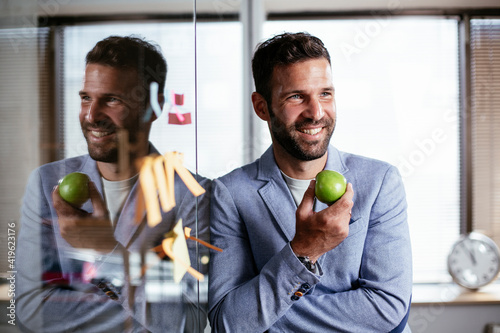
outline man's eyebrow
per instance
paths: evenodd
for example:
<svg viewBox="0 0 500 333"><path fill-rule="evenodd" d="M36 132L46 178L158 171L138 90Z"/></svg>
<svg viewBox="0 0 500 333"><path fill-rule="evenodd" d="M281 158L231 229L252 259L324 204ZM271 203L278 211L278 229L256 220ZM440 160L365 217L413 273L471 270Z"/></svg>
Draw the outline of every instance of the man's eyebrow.
<svg viewBox="0 0 500 333"><path fill-rule="evenodd" d="M124 96L120 94L116 93L103 93L105 94L101 94L98 96L105 97L113 97L124 98ZM86 91L82 90L78 92L80 96L85 96L89 94Z"/></svg>
<svg viewBox="0 0 500 333"><path fill-rule="evenodd" d="M290 90L288 91L282 91L282 93L280 95L284 96L282 95L296 94L300 94L304 92L304 90Z"/></svg>

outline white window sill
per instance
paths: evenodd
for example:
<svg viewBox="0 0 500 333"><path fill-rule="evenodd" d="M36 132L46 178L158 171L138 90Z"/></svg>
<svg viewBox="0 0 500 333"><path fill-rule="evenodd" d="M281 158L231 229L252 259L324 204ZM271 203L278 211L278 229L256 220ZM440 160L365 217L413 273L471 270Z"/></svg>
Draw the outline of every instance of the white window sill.
<svg viewBox="0 0 500 333"><path fill-rule="evenodd" d="M471 291L452 283L440 284L414 284L413 289L412 302L412 306L440 304L453 305L488 304L495 304L500 305L500 282L496 282L488 285L476 291Z"/></svg>

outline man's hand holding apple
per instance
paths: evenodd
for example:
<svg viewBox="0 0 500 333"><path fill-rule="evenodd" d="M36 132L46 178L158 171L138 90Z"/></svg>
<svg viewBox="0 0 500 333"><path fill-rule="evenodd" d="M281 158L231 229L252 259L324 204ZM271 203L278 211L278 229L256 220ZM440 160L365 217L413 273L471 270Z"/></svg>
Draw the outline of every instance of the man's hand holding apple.
<svg viewBox="0 0 500 333"><path fill-rule="evenodd" d="M72 246L76 248L83 248L106 252L112 251L117 243L113 235L113 229L108 214L106 206L94 183L89 181L88 188L90 197L93 207L93 212L89 213L72 205L66 201L60 196L58 186L55 187L52 193L54 207L58 216L60 231L63 238Z"/></svg>
<svg viewBox="0 0 500 333"><path fill-rule="evenodd" d="M291 243L292 250L298 256L308 256L314 264L320 256L336 247L348 236L350 219L354 193L352 188L352 184L349 183L343 196L338 200L325 209L319 212L314 212L313 208L315 195L315 180L312 180L304 195L303 199L296 212L296 233Z"/></svg>

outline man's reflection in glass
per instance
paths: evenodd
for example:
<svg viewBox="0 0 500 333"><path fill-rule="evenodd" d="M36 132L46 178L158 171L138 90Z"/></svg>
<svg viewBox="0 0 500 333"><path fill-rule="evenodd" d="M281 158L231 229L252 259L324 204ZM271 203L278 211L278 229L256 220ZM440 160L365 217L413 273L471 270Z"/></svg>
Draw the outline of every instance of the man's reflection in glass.
<svg viewBox="0 0 500 333"><path fill-rule="evenodd" d="M183 225L198 231L198 238L208 240L208 194L195 198L176 174L175 181L175 207L162 215L162 222L154 227L149 227L142 216L142 222L136 223L136 208L139 160L147 155L159 153L148 139L151 126L157 115L149 109L149 89L151 81L159 84L158 103L163 106L167 64L158 47L140 38L111 36L97 43L87 55L85 72L82 88L79 93L81 98L80 122L88 147L88 154L43 165L31 173L24 197L21 214L21 228L18 241L16 294L17 314L21 329L30 332L171 332L195 331L204 326L205 319L198 310L196 295L196 280L187 274L181 284L172 283L170 262L147 259L155 254L149 250L159 244L164 236L182 218ZM90 199L80 207L74 207L60 197L58 190L58 181L71 172L82 172L90 177L89 189ZM198 252L194 241L189 244L192 263L196 263ZM210 181L197 176L198 181L210 194ZM140 269L146 266L151 267L143 275ZM204 273L203 267L195 267Z"/></svg>

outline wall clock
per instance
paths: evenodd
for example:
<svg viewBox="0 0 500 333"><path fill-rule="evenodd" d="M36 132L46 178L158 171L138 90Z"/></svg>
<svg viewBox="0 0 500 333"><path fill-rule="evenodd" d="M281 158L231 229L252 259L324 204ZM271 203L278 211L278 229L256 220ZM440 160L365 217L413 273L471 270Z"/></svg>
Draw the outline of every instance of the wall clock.
<svg viewBox="0 0 500 333"><path fill-rule="evenodd" d="M448 256L448 270L454 281L461 286L471 290L476 290L494 281L497 277L500 271L500 250L493 240L483 234L476 232L472 232L462 236L453 246Z"/></svg>

